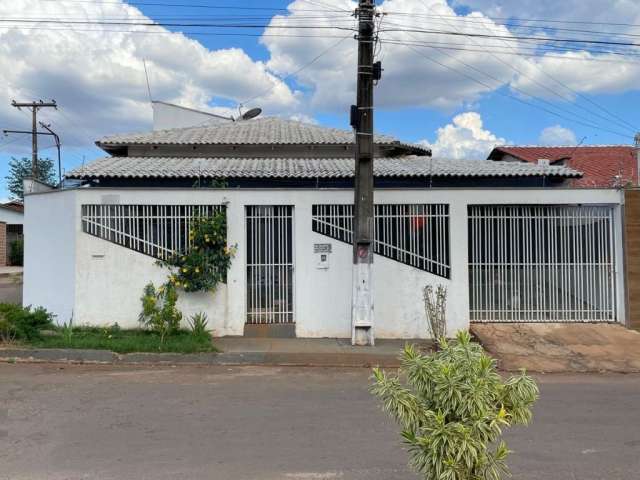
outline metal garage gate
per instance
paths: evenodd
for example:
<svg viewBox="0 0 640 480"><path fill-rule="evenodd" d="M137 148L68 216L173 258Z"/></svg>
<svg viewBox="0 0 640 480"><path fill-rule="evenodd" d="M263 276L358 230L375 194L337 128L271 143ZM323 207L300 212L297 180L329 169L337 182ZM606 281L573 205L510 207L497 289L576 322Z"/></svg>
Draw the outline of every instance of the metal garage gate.
<svg viewBox="0 0 640 480"><path fill-rule="evenodd" d="M502 205L476 205L468 207L469 239L470 321L491 322L582 322L615 321L616 316L614 263L614 212L612 206Z"/></svg>
<svg viewBox="0 0 640 480"><path fill-rule="evenodd" d="M293 227L293 206L260 206L246 206L247 264L247 324L277 324L294 322L293 282L294 278Z"/></svg>

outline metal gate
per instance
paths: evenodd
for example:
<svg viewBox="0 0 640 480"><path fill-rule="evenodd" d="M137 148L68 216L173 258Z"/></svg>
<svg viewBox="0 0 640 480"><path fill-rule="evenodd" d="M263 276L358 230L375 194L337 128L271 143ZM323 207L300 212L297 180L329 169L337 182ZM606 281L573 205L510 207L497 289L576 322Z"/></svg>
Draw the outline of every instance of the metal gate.
<svg viewBox="0 0 640 480"><path fill-rule="evenodd" d="M471 321L502 322L563 322L616 321L616 290L614 270L615 263L613 227L614 223L613 206L572 206L476 205L469 207L469 249L470 317Z"/></svg>
<svg viewBox="0 0 640 480"><path fill-rule="evenodd" d="M293 283L294 279L293 212L293 206L246 206L247 255L247 324L255 324L294 323Z"/></svg>

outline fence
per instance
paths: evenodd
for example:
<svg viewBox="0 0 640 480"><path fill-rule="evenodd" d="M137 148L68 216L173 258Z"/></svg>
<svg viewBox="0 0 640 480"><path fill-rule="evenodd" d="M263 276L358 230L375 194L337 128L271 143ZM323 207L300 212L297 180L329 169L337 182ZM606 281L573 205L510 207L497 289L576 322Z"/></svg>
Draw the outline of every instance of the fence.
<svg viewBox="0 0 640 480"><path fill-rule="evenodd" d="M613 206L573 206L469 205L469 260L470 316L472 321L532 321L536 322L555 321L573 322L578 321L616 321L616 305L614 263Z"/></svg>
<svg viewBox="0 0 640 480"><path fill-rule="evenodd" d="M374 253L446 278L450 278L449 221L449 206L445 204L376 204L374 208ZM352 243L353 205L312 205L312 227L313 231L347 243Z"/></svg>
<svg viewBox="0 0 640 480"><path fill-rule="evenodd" d="M89 234L109 241L144 254L160 259L164 259L178 252L188 251L190 244L188 235L193 218L200 216L211 216L225 208L221 205L120 205L84 204L81 211L82 231Z"/></svg>

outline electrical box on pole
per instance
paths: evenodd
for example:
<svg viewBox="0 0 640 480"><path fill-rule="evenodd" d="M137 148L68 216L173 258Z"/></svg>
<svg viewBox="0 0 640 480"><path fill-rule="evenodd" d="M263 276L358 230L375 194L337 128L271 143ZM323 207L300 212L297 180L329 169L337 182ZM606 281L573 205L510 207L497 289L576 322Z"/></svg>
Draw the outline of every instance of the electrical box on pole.
<svg viewBox="0 0 640 480"><path fill-rule="evenodd" d="M381 71L381 65L374 69L374 34L375 0L360 0L356 13L358 23L357 105L351 109L351 122L355 132L356 147L355 152L353 247L352 345L374 345L374 315L372 273L374 229L374 204L373 200L374 186L373 168L374 156L373 123L373 86Z"/></svg>

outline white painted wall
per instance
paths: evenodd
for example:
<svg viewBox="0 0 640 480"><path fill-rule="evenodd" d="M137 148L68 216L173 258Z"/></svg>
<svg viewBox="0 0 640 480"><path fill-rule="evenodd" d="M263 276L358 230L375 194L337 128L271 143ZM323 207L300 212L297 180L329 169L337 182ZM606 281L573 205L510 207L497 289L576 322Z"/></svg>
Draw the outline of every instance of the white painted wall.
<svg viewBox="0 0 640 480"><path fill-rule="evenodd" d="M55 193L25 195L24 255L23 305L44 306L56 315L56 321L61 324L70 320L76 307L75 287L77 226L79 222L76 208L78 197L76 191L59 191Z"/></svg>
<svg viewBox="0 0 640 480"><path fill-rule="evenodd" d="M3 222L7 224L16 225L22 225L24 221L24 213L16 211L12 209L0 207L0 222Z"/></svg>
<svg viewBox="0 0 640 480"><path fill-rule="evenodd" d="M201 126L231 121L206 112L203 112L188 108L163 102L156 101L152 102L153 116L153 129L156 130Z"/></svg>
<svg viewBox="0 0 640 480"><path fill-rule="evenodd" d="M64 315L74 309L76 322L102 325L118 322L123 328L137 325L142 290L147 281L162 283L167 271L156 265L154 259L81 232L80 215L82 204L103 203L139 204L228 204L228 244L238 244L238 253L228 273L228 284L214 293L182 294L180 305L185 315L204 310L210 318L209 324L216 335L243 335L246 304L245 205L294 205L295 306L296 334L300 337L350 337L351 265L351 246L313 232L311 226L311 208L313 204L333 203L340 204L352 203L353 192L346 190L265 189L261 190L127 189L82 189L70 191L38 194L28 196L27 223L27 237L46 238L55 225L58 242L68 268L72 271L54 282L51 259L33 243L25 245L25 301L44 306ZM447 311L449 332L467 328L469 321L468 309L467 206L471 204L514 203L583 204L621 204L622 196L619 191L599 189L433 189L429 190L378 190L375 199L377 203L445 203L450 204L451 280L376 255L374 263L375 331L377 338L407 338L426 337L427 331L422 299L422 288L427 284L446 284L449 293ZM329 269L317 269L313 243L332 243ZM619 285L622 292L622 250L617 252ZM624 296L620 295L619 318L624 319ZM68 205L74 213L72 219L61 205ZM45 285L59 285L63 295ZM622 239L619 221L616 230L617 240ZM43 265L43 275L38 275L38 265Z"/></svg>

